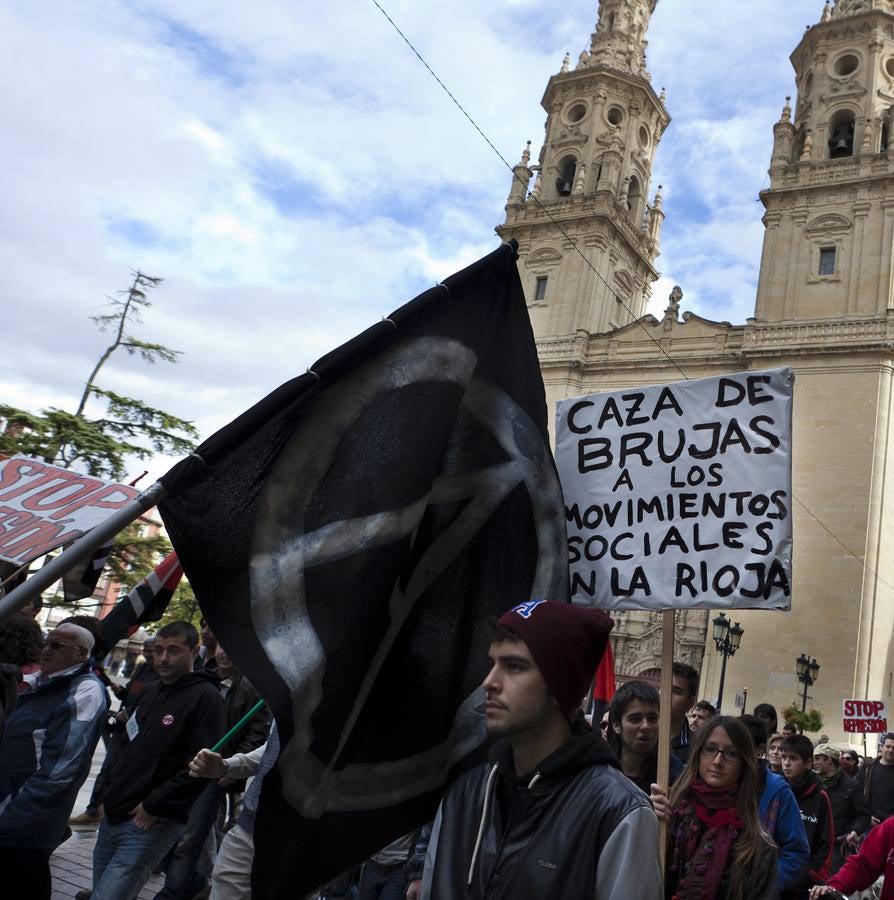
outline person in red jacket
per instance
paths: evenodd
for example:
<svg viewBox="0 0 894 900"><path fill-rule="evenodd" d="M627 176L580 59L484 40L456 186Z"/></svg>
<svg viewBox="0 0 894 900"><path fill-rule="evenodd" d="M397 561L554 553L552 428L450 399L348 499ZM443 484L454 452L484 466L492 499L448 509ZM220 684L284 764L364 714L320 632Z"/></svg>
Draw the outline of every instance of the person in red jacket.
<svg viewBox="0 0 894 900"><path fill-rule="evenodd" d="M865 838L859 852L848 858L841 870L830 879L827 885L815 886L810 893L810 900L826 896L846 896L855 892L868 889L883 875L884 881L880 900L894 900L894 817L890 817L881 824L872 829Z"/></svg>

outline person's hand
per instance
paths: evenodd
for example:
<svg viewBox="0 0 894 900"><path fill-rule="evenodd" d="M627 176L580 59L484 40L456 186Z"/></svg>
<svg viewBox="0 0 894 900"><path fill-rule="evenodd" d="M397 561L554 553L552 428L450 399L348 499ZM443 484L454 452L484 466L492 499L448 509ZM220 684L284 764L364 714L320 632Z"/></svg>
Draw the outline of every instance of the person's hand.
<svg viewBox="0 0 894 900"><path fill-rule="evenodd" d="M147 831L151 829L157 821L157 817L147 813L140 803L131 811L133 824L139 829Z"/></svg>
<svg viewBox="0 0 894 900"><path fill-rule="evenodd" d="M852 831L845 836L845 842L850 845L856 847L859 842L859 836L856 831Z"/></svg>
<svg viewBox="0 0 894 900"><path fill-rule="evenodd" d="M650 799L659 821L660 822L669 824L671 820L671 807L667 792L661 789L658 785L653 783L650 789Z"/></svg>
<svg viewBox="0 0 894 900"><path fill-rule="evenodd" d="M123 709L115 712L115 717L116 721L123 723L127 721L127 714Z"/></svg>
<svg viewBox="0 0 894 900"><path fill-rule="evenodd" d="M228 769L221 755L208 749L201 749L189 764L189 776L196 778L208 778L221 779L227 775Z"/></svg>
<svg viewBox="0 0 894 900"><path fill-rule="evenodd" d="M827 885L816 885L811 888L809 896L810 900L823 896L840 897L844 896L835 889Z"/></svg>
<svg viewBox="0 0 894 900"><path fill-rule="evenodd" d="M422 883L421 879L415 879L409 883L406 893L406 900L418 900L421 896L421 889Z"/></svg>

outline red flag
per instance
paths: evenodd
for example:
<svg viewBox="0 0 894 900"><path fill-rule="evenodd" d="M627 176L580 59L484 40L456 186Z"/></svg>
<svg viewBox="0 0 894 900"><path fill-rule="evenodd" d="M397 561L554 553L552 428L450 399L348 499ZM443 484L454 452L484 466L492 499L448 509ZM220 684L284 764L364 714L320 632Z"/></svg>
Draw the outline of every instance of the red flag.
<svg viewBox="0 0 894 900"><path fill-rule="evenodd" d="M616 690L616 685L612 647L611 641L609 641L594 678L591 709L593 726L595 730L607 709Z"/></svg>
<svg viewBox="0 0 894 900"><path fill-rule="evenodd" d="M594 702L603 701L606 706L611 700L616 690L616 685L612 647L610 640L595 675L593 687L593 696Z"/></svg>

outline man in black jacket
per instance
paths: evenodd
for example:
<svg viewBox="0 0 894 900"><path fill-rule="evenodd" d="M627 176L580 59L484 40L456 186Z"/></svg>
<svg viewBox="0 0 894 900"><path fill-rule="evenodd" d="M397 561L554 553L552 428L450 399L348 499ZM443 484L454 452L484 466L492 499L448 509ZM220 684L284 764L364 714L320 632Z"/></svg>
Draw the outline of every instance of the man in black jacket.
<svg viewBox="0 0 894 900"><path fill-rule="evenodd" d="M612 620L603 612L557 602L530 601L501 616L489 650L491 669L484 681L486 727L492 737L504 738L493 747L494 764L468 772L453 784L441 802L428 849L422 887L423 900L481 899L594 900L623 897L656 900L662 896L657 820L646 796L619 772L616 758L600 736L590 731L578 709L607 644Z"/></svg>
<svg viewBox="0 0 894 900"><path fill-rule="evenodd" d="M159 681L143 691L126 725L128 743L115 760L104 797L104 811L93 856L93 900L130 900L138 895L154 866L177 840L193 803L205 785L189 777L185 766L202 747L212 746L224 731L224 713L216 676L202 671L192 672L198 649L198 633L190 623L178 621L164 626L156 635L153 650Z"/></svg>
<svg viewBox="0 0 894 900"><path fill-rule="evenodd" d="M799 881L780 893L783 900L807 900L812 885L825 883L829 877L835 835L830 801L811 768L814 747L805 735L795 735L785 739L780 746L783 773L793 792L797 801L810 849L810 856L807 868Z"/></svg>
<svg viewBox="0 0 894 900"><path fill-rule="evenodd" d="M873 827L894 814L894 733L888 732L884 737L878 759L867 764L864 770L863 782L864 786L864 796L869 807Z"/></svg>
<svg viewBox="0 0 894 900"><path fill-rule="evenodd" d="M245 790L245 779L234 781L227 778L209 782L190 810L189 818L173 857L168 861L164 887L153 900L187 900L201 893L210 881L217 848L214 828L222 802L231 807L228 818L234 818L237 796ZM207 660L203 671L214 672L220 680L219 689L224 702L225 716L225 730L229 731L253 708L259 699L257 692L237 668L221 645L217 643L214 659L216 666L208 668ZM220 749L220 757L225 758L249 753L266 742L269 729L269 710L264 706L254 714L247 724Z"/></svg>
<svg viewBox="0 0 894 900"><path fill-rule="evenodd" d="M857 849L860 837L869 830L870 824L869 812L863 797L861 785L840 767L840 751L828 745L819 745L814 751L815 768L821 784L828 796L830 801L835 832L835 844L832 861L831 874L836 873L844 863L843 850L849 846L853 852Z"/></svg>

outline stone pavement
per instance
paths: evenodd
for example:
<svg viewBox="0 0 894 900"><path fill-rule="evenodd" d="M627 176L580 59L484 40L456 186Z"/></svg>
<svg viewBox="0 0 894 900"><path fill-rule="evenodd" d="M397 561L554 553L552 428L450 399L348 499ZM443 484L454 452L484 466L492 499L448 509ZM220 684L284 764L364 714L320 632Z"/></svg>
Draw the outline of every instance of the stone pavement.
<svg viewBox="0 0 894 900"><path fill-rule="evenodd" d="M72 900L79 890L92 887L92 858L96 835L96 830L76 832L58 848L50 860L53 885L52 900ZM79 793L73 812L77 814L85 810L95 780L105 755L104 748L100 742L94 755L89 776ZM151 900L163 885L163 877L153 876L139 895L140 900Z"/></svg>

